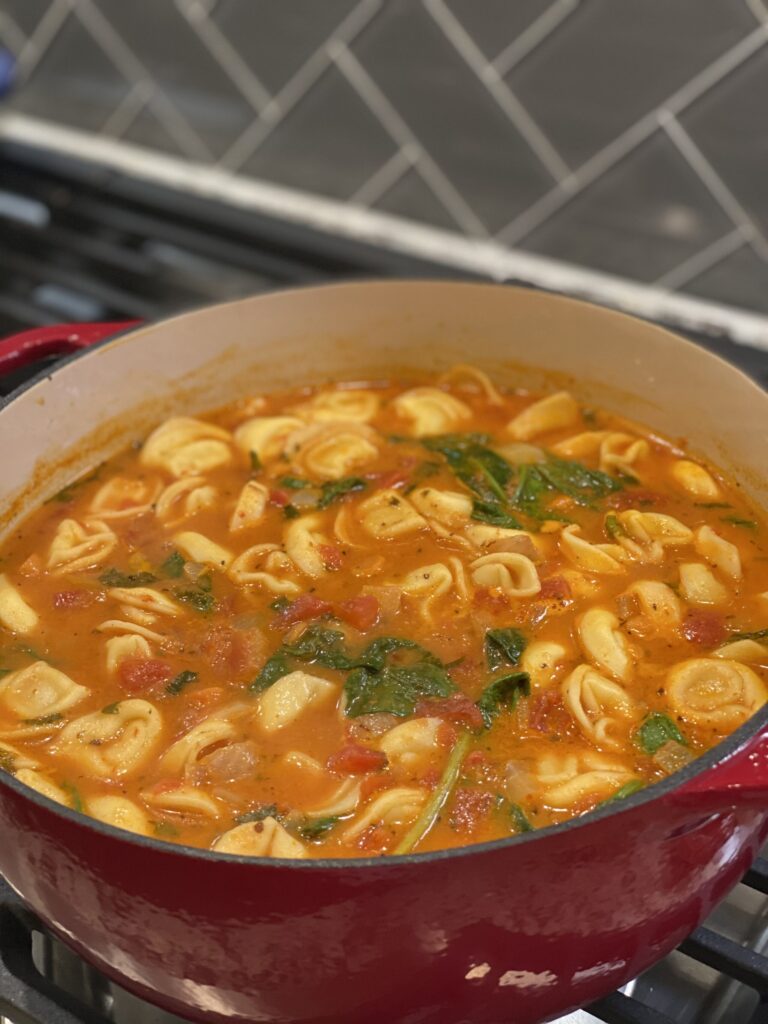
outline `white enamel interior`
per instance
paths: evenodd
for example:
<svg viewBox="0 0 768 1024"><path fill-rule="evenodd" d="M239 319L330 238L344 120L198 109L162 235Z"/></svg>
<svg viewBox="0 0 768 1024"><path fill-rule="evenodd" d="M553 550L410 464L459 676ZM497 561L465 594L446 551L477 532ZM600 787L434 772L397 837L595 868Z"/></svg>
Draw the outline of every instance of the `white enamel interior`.
<svg viewBox="0 0 768 1024"><path fill-rule="evenodd" d="M155 421L173 412L195 413L253 392L329 379L360 379L408 368L439 369L456 362L472 362L508 384L536 387L569 386L581 400L620 412L674 438L685 438L691 447L734 475L758 504L768 505L768 396L741 373L705 351L657 327L612 311L571 300L504 286L413 281L354 283L274 293L195 312L135 331L66 364L0 409L0 440L3 456L0 497L5 533L33 502L59 489L66 480L131 441L142 438Z"/></svg>

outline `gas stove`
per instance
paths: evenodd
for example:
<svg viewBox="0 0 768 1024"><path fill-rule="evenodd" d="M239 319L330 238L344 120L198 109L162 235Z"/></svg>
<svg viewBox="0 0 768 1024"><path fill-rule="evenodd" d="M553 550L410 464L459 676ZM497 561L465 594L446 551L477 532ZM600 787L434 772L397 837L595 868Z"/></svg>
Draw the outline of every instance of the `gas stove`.
<svg viewBox="0 0 768 1024"><path fill-rule="evenodd" d="M6 142L0 145L0 335L63 321L157 319L193 307L280 287L370 276L471 277L468 272L357 240L327 235L308 227L179 192L91 164ZM562 1024L768 1024L768 860L759 860L725 901L676 951L623 989L592 1006L561 1018ZM0 878L0 1024L181 1024L180 1020L135 998L94 970L49 933ZM733 342L726 332L710 333L705 318L696 327L667 324L741 367L764 386L768 386L768 352ZM17 371L0 381L0 394L7 393L42 366ZM512 282L536 288L536 276Z"/></svg>

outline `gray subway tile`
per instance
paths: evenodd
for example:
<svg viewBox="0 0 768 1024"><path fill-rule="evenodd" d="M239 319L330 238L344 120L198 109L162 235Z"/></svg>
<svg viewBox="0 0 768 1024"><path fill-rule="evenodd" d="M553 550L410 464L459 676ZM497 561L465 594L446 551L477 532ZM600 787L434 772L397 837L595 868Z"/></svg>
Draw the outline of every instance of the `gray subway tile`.
<svg viewBox="0 0 768 1024"><path fill-rule="evenodd" d="M156 115L149 104L145 104L120 137L127 142L169 155L177 156L185 154L165 125Z"/></svg>
<svg viewBox="0 0 768 1024"><path fill-rule="evenodd" d="M768 47L764 47L694 104L680 119L683 125L720 176L764 232L768 235Z"/></svg>
<svg viewBox="0 0 768 1024"><path fill-rule="evenodd" d="M99 131L109 117L130 91L130 85L75 16L69 14L27 81L23 82L11 96L9 103L15 110L48 120L91 131Z"/></svg>
<svg viewBox="0 0 768 1024"><path fill-rule="evenodd" d="M411 220L450 230L457 231L457 225L455 221L415 169L411 168L380 197L373 205L376 209Z"/></svg>
<svg viewBox="0 0 768 1024"><path fill-rule="evenodd" d="M55 0L3 0L0 4L0 13L8 14L19 28L28 36L34 31L43 16L52 5Z"/></svg>
<svg viewBox="0 0 768 1024"><path fill-rule="evenodd" d="M463 198L489 230L496 231L551 187L552 179L519 132L422 6L403 0L388 0L379 17L363 32L352 48L356 55L398 113Z"/></svg>
<svg viewBox="0 0 768 1024"><path fill-rule="evenodd" d="M342 199L350 198L398 149L390 137L355 91L335 67L331 67L285 118L275 127L241 169L244 173L288 186Z"/></svg>
<svg viewBox="0 0 768 1024"><path fill-rule="evenodd" d="M358 0L268 0L220 0L210 16L230 43L256 74L264 86L272 93L278 92L320 46L321 47L350 11L356 7Z"/></svg>
<svg viewBox="0 0 768 1024"><path fill-rule="evenodd" d="M173 2L166 0L99 0L99 9L109 20L122 39L148 71L155 83L203 140L215 157L221 156L252 122L255 116L254 109L190 26Z"/></svg>
<svg viewBox="0 0 768 1024"><path fill-rule="evenodd" d="M683 287L681 291L702 298L768 315L768 264L759 257L749 245L746 244L720 262L698 276Z"/></svg>
<svg viewBox="0 0 768 1024"><path fill-rule="evenodd" d="M757 26L746 4L729 0L593 0L585 3L506 77L509 84L570 165L579 165L654 108Z"/></svg>
<svg viewBox="0 0 768 1024"><path fill-rule="evenodd" d="M519 243L521 248L610 273L652 282L732 230L733 224L712 197L704 185L665 135L658 132Z"/></svg>

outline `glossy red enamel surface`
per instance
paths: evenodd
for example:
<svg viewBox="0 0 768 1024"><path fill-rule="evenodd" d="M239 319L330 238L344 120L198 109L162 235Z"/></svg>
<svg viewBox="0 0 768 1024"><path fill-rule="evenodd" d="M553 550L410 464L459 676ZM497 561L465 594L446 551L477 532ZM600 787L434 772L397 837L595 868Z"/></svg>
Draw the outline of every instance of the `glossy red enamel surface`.
<svg viewBox="0 0 768 1024"><path fill-rule="evenodd" d="M631 978L678 943L741 876L755 855L765 827L765 809L749 799L740 807L738 791L707 790L703 803L678 791L573 829L554 830L525 842L499 844L462 853L411 859L398 863L329 865L246 862L189 855L170 847L124 840L71 815L64 816L4 785L0 789L0 827L4 836L0 865L8 880L70 945L121 983L166 1008L201 1021L350 1022L403 1020L433 1024L464 1020L531 1024L593 1000ZM732 780L754 757L747 749L727 766Z"/></svg>
<svg viewBox="0 0 768 1024"><path fill-rule="evenodd" d="M535 1024L592 1001L628 981L679 943L739 879L753 858L768 829L768 712L764 711L683 775L572 825L500 843L395 861L330 863L250 861L212 856L126 835L61 809L0 773L0 871L65 942L121 984L166 1009L198 1021L333 1024L365 1022ZM86 375L92 356L80 361Z"/></svg>

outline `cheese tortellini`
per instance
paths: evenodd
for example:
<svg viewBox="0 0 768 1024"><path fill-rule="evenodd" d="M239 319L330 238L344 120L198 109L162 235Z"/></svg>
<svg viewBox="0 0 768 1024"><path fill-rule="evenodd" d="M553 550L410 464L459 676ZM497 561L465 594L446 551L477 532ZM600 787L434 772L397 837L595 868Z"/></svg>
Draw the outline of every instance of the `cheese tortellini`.
<svg viewBox="0 0 768 1024"><path fill-rule="evenodd" d="M35 610L26 602L18 590L8 579L4 574L0 574L0 625L14 633L25 634L34 631L39 622L39 617Z"/></svg>
<svg viewBox="0 0 768 1024"><path fill-rule="evenodd" d="M231 437L228 431L209 423L190 417L176 417L163 422L147 439L142 449L141 460L144 465L163 469L174 477L195 476L228 464L232 460Z"/></svg>
<svg viewBox="0 0 768 1024"><path fill-rule="evenodd" d="M88 569L102 564L115 549L118 542L116 534L103 521L93 519L82 522L70 518L62 521L59 525L50 546L47 565L49 570L56 574L72 573Z"/></svg>
<svg viewBox="0 0 768 1024"><path fill-rule="evenodd" d="M77 683L64 673L43 661L37 661L26 668L15 671L0 679L0 738L23 738L46 734L59 728L64 714L83 700L90 692L88 688ZM12 716L14 723L11 727L3 727L2 719L3 714Z"/></svg>
<svg viewBox="0 0 768 1024"><path fill-rule="evenodd" d="M554 810L569 810L580 805L589 805L612 796L628 783L640 779L620 758L591 749L575 750L565 749L544 754L537 761L533 774L542 801Z"/></svg>
<svg viewBox="0 0 768 1024"><path fill-rule="evenodd" d="M667 697L672 708L682 721L723 733L733 731L768 701L768 690L758 675L746 665L734 660L710 658L694 658L677 665L669 672L666 683Z"/></svg>
<svg viewBox="0 0 768 1024"><path fill-rule="evenodd" d="M371 463L378 455L377 433L365 424L346 421L312 424L295 431L286 439L286 452L296 468L322 480L337 480L347 476Z"/></svg>
<svg viewBox="0 0 768 1024"><path fill-rule="evenodd" d="M55 747L57 755L95 778L104 779L117 779L129 777L139 771L156 749L160 740L162 729L162 720L159 710L149 701L137 698L122 701L108 711L94 712L71 721L59 732Z"/></svg>
<svg viewBox="0 0 768 1024"><path fill-rule="evenodd" d="M575 523L564 528L559 535L560 549L569 561L585 572L612 575L624 573L626 569L624 565L625 553L620 545L612 543L591 543L581 536L581 528Z"/></svg>
<svg viewBox="0 0 768 1024"><path fill-rule="evenodd" d="M265 543L248 548L233 560L229 569L229 577L238 585L259 587L280 596L295 595L301 593L301 586L295 578L298 572L298 567L293 560L279 544Z"/></svg>
<svg viewBox="0 0 768 1024"><path fill-rule="evenodd" d="M397 491L392 489L382 489L363 501L358 508L357 513L359 522L371 537L382 540L397 540L404 539L427 527L427 522L410 501Z"/></svg>
<svg viewBox="0 0 768 1024"><path fill-rule="evenodd" d="M566 707L571 713L583 734L600 748L620 750L625 748L629 723L638 717L637 704L625 689L618 683L606 677L588 665L581 665L568 675L562 685L563 699Z"/></svg>
<svg viewBox="0 0 768 1024"><path fill-rule="evenodd" d="M309 710L330 702L337 693L337 688L335 684L323 678L297 669L284 676L267 689L260 699L257 716L260 727L266 733L274 733L288 727Z"/></svg>
<svg viewBox="0 0 768 1024"><path fill-rule="evenodd" d="M527 598L538 594L541 589L541 585L535 565L527 556L511 552L498 552L480 556L469 564L472 581L478 586L498 589L510 598Z"/></svg>
<svg viewBox="0 0 768 1024"><path fill-rule="evenodd" d="M633 669L633 661L628 641L619 628L619 620L610 610L596 607L585 612L577 622L578 639L587 657L597 668L605 671L616 679L625 682L630 679Z"/></svg>
<svg viewBox="0 0 768 1024"><path fill-rule="evenodd" d="M507 424L507 431L512 438L519 441L528 441L541 434L575 425L579 420L580 416L578 404L568 392L562 391L532 403Z"/></svg>
<svg viewBox="0 0 768 1024"><path fill-rule="evenodd" d="M471 419L471 411L465 403L446 392L432 387L424 387L414 388L399 395L392 404L397 414L409 423L415 437L421 437L437 435L461 429L462 424Z"/></svg>
<svg viewBox="0 0 768 1024"><path fill-rule="evenodd" d="M243 823L222 834L213 844L212 849L216 852L242 856L299 859L307 857L307 851L303 844L288 833L286 829L272 816L267 816L261 821Z"/></svg>

